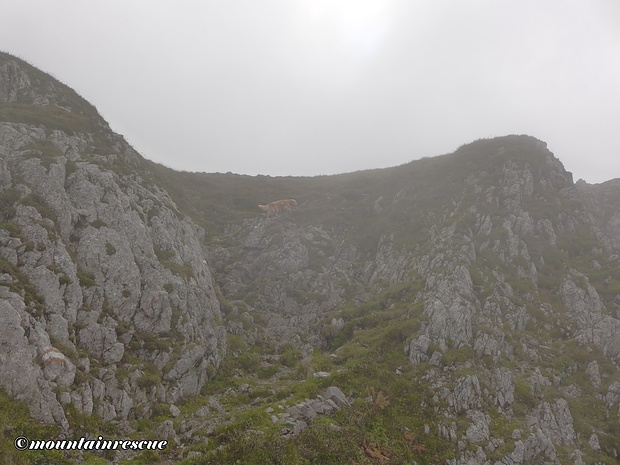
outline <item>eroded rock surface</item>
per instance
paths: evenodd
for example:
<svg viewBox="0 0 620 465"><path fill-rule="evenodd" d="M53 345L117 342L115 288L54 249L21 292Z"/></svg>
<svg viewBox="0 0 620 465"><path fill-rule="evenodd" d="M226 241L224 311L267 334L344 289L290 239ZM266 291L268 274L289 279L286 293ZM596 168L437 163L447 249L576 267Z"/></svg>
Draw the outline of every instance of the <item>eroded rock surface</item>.
<svg viewBox="0 0 620 465"><path fill-rule="evenodd" d="M15 59L0 59L0 104L29 104L43 113L77 114L75 130L22 123L0 122L0 193L4 225L11 225L0 229L0 255L5 273L0 287L4 350L0 354L0 369L12 376L3 376L0 383L9 394L27 402L35 419L68 427L63 408L70 403L80 412L96 413L106 420L122 421L150 413L153 389L162 401L173 402L183 396L197 395L208 380L208 367L216 371L225 352L225 331L218 323L220 312L203 246L204 232L180 213L169 195L144 177L143 159L119 135L112 133L96 111L63 85L47 85L43 74ZM148 368L159 365L161 375Z"/></svg>

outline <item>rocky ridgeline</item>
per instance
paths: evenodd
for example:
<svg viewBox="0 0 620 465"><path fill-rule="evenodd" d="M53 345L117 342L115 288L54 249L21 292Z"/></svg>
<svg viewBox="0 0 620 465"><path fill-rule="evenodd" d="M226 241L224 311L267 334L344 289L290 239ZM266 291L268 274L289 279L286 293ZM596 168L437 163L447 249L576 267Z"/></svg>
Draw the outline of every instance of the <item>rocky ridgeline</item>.
<svg viewBox="0 0 620 465"><path fill-rule="evenodd" d="M184 396L196 395L216 370L226 350L224 328L219 325L220 313L202 243L204 232L180 214L170 196L138 174L143 159L119 136L109 131L96 113L85 116L96 131L80 133L25 123L0 123L0 193L3 227L0 231L0 321L0 366L4 375L0 385L12 396L27 403L35 419L68 427L65 409L70 404L79 412L98 415L105 421L149 417L155 402L175 402ZM70 91L59 85L44 85L41 77L20 61L0 57L0 103L19 109L16 119L27 118L32 108L15 106L25 103L66 112L84 110L58 107L71 104Z"/></svg>
<svg viewBox="0 0 620 465"><path fill-rule="evenodd" d="M0 368L7 374L0 384L11 396L27 402L35 419L68 427L67 408L126 424L129 419L150 417L155 405L167 402L172 420L163 421L155 433L184 444L209 433L211 414L224 414L217 395L191 417L183 418L175 405L181 398L198 394L218 368L226 351L226 333L279 346L289 342L307 360L315 348L330 346L326 336L357 332L344 309L358 308L386 290L409 284L416 291L372 311L406 307L402 317L420 323L398 346L432 394L423 402L435 412L424 434L437 434L457 451L449 464L605 463L619 458L615 429L620 419L620 276L620 183L616 180L597 186L576 182L541 141L522 135L475 142L448 156L417 162L376 176L386 190L376 191L371 180L342 195L325 191L298 202L297 211L273 218L260 216L230 223L219 237L210 238L205 254L205 233L182 214L170 196L155 184L141 157L119 136L111 132L95 110L69 89L18 60L0 54L0 111L5 121L0 124L0 321ZM272 416L285 435L295 437L319 415L332 413L352 402L336 387ZM332 210L332 223L301 216L311 200L314 211ZM423 181L439 170L447 186L440 192ZM341 218L365 217L353 227ZM428 174L411 181L416 169ZM214 281L221 291L221 303L215 296Z"/></svg>
<svg viewBox="0 0 620 465"><path fill-rule="evenodd" d="M277 341L306 341L315 346L321 344L321 335L316 332L317 324L347 302L365 302L381 289L420 277L425 285L410 304L423 306L421 330L411 335L404 349L412 365L428 364L426 379L434 389L441 434L461 451L454 465L470 463L498 464L559 463L558 448L570 451L571 463L582 464L583 448L597 451L598 433L611 440L610 434L593 431L585 438L576 432L568 399L596 402L618 421L616 382L603 388L595 360L587 365L589 383L579 388L575 381L578 370L587 371L575 361L562 372L538 368L563 352L548 345L549 333L556 332L589 352L599 351L616 370L620 359L620 294L605 304L585 274L566 264L578 253L592 257L586 265L594 271L619 267L618 240L620 229L616 201L620 199L620 188L612 182L597 188L573 181L571 176L540 140L513 136L491 154L495 165L472 173L465 179L461 190L442 213L433 215L426 242L409 247L395 245L394 235L386 230L372 254L347 241L347 227L330 228L320 224L301 227L293 218L256 218L230 227L224 241L234 247L210 244L218 281L226 296L268 316L267 334L277 335ZM384 196L367 200L377 214L398 212L407 203L410 187L404 185L391 202ZM494 431L489 409L516 427L498 434ZM516 145L527 148L534 156L506 155ZM332 318L333 331L342 330L346 320ZM465 415L467 427L457 427L457 417ZM507 451L500 462L494 458L500 451ZM615 458L620 451L612 449L607 451ZM576 236L587 245L571 242ZM459 377L463 370L476 373ZM428 214L420 210L420 222ZM614 376L609 368L604 377ZM568 247L583 247L577 252ZM606 282L613 280L611 270Z"/></svg>

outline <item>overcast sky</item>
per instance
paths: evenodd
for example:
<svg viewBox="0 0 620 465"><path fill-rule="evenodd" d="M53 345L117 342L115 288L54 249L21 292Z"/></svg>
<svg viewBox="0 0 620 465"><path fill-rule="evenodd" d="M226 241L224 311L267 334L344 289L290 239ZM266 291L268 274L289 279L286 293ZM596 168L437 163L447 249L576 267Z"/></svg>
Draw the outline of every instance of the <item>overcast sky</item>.
<svg viewBox="0 0 620 465"><path fill-rule="evenodd" d="M189 0L1 0L0 49L19 56L71 86L97 107L109 124L147 158L180 170L278 175L330 174L398 165L421 157L449 153L472 140L510 134L529 134L548 142L548 146L574 176L594 183L620 177L620 0L611 0Z"/></svg>

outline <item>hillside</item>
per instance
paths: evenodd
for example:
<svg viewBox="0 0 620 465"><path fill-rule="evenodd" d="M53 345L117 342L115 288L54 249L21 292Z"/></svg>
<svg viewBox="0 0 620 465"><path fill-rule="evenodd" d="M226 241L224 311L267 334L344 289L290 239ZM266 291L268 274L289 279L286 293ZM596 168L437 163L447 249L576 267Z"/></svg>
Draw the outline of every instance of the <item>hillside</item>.
<svg viewBox="0 0 620 465"><path fill-rule="evenodd" d="M620 180L595 185L577 182L543 142L531 136L513 135L465 144L452 154L419 160L393 168L308 178L177 172L144 159L106 125L95 109L65 85L16 58L0 52L0 309L2 321L0 352L3 430L0 451L4 463L280 463L611 464L619 462L620 402ZM162 453L15 451L11 445L15 436L46 437L57 434L169 440L171 445ZM296 198L297 206L289 213L267 218L256 206L281 198Z"/></svg>

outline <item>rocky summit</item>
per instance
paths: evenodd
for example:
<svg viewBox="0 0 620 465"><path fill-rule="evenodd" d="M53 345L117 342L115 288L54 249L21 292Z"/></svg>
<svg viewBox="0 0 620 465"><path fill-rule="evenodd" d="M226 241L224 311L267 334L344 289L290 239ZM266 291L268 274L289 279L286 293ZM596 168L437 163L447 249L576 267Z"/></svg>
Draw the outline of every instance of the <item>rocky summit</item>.
<svg viewBox="0 0 620 465"><path fill-rule="evenodd" d="M530 136L512 135L467 143L451 154L419 160L393 168L306 178L177 172L143 158L101 118L96 109L70 88L16 57L0 52L0 362L1 450L2 463L97 464L323 463L488 465L620 463L620 179L596 185L574 180L544 142ZM166 448L155 450L17 450L12 443L21 436L34 440L94 438L167 441ZM257 207L279 199L296 199L264 211Z"/></svg>

